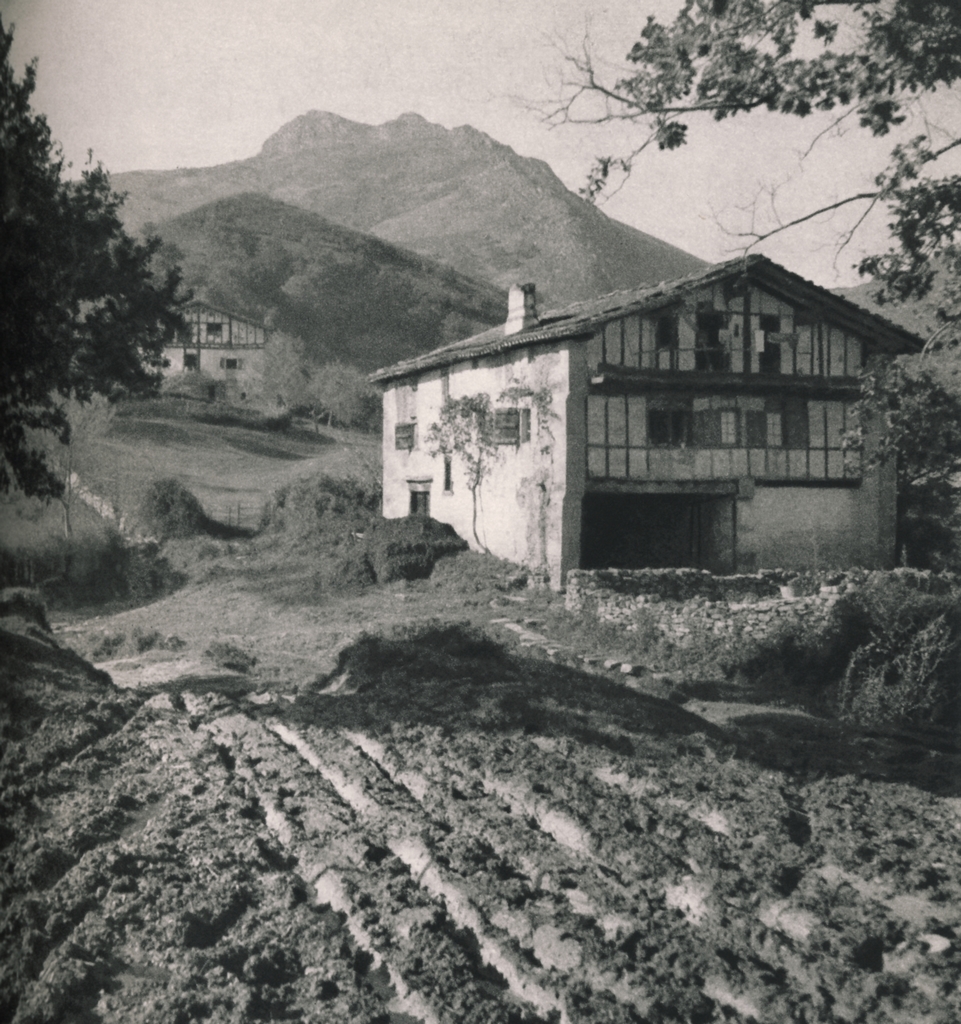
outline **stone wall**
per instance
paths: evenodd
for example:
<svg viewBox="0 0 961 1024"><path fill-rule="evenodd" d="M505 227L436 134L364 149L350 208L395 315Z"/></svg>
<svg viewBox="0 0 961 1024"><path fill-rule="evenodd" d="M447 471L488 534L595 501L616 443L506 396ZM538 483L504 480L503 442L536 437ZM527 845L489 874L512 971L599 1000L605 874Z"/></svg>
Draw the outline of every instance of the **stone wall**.
<svg viewBox="0 0 961 1024"><path fill-rule="evenodd" d="M651 625L669 641L682 645L703 634L731 640L742 636L760 639L777 631L783 624L803 622L815 626L823 622L842 594L880 575L903 580L922 592L935 593L949 590L957 581L913 570L895 570L884 573L855 570L800 574L782 569L766 570L750 575L717 576L695 569L573 570L567 576L566 605L569 612L595 614L600 621L622 626L628 631L636 631L643 623Z"/></svg>

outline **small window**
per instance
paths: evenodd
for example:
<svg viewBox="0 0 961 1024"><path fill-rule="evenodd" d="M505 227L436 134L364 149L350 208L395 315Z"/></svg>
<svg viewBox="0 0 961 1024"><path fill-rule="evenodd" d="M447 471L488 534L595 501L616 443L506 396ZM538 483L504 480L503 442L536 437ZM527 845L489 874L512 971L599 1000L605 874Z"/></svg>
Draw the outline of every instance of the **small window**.
<svg viewBox="0 0 961 1024"><path fill-rule="evenodd" d="M738 440L737 421L737 410L729 409L727 410L721 410L719 414L720 424L720 441L722 445L736 445Z"/></svg>
<svg viewBox="0 0 961 1024"><path fill-rule="evenodd" d="M516 408L494 410L494 442L499 445L518 444L520 439L520 410Z"/></svg>
<svg viewBox="0 0 961 1024"><path fill-rule="evenodd" d="M776 315L764 314L759 317L760 330L765 333L765 341L763 351L759 352L758 365L759 371L763 373L781 373L782 345L769 339L768 336L772 334L779 334L781 328L780 317Z"/></svg>
<svg viewBox="0 0 961 1024"><path fill-rule="evenodd" d="M218 342L222 341L223 335L223 323L218 323L208 322L206 325L206 335L208 342Z"/></svg>
<svg viewBox="0 0 961 1024"><path fill-rule="evenodd" d="M429 490L412 490L410 493L410 515L419 515L430 516L430 494Z"/></svg>
<svg viewBox="0 0 961 1024"><path fill-rule="evenodd" d="M730 355L727 346L723 344L721 336L726 324L726 316L722 313L710 311L697 313L697 329L695 341L695 369L725 371L730 369Z"/></svg>
<svg viewBox="0 0 961 1024"><path fill-rule="evenodd" d="M655 346L657 351L676 349L678 345L678 324L677 317L673 314L658 317L655 323Z"/></svg>
<svg viewBox="0 0 961 1024"><path fill-rule="evenodd" d="M233 358L220 359L221 368L228 370L236 370L240 368L240 360Z"/></svg>
<svg viewBox="0 0 961 1024"><path fill-rule="evenodd" d="M415 423L404 423L395 425L395 449L400 450L412 450L415 445Z"/></svg>
<svg viewBox="0 0 961 1024"><path fill-rule="evenodd" d="M185 353L183 362L184 370L191 370L196 371L199 367L199 361L196 353Z"/></svg>
<svg viewBox="0 0 961 1024"><path fill-rule="evenodd" d="M648 415L648 433L650 444L657 446L684 446L690 444L691 434L691 415L689 411L680 409L652 409Z"/></svg>
<svg viewBox="0 0 961 1024"><path fill-rule="evenodd" d="M452 458L448 455L444 455L444 492L448 494L453 493L452 470Z"/></svg>

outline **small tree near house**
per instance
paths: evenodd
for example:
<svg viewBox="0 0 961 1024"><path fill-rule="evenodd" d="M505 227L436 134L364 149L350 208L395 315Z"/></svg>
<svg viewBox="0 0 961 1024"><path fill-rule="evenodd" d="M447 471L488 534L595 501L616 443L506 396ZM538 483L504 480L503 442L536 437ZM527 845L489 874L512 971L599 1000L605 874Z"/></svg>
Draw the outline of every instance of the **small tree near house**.
<svg viewBox="0 0 961 1024"><path fill-rule="evenodd" d="M458 459L464 469L472 500L472 528L475 541L485 551L489 550L478 536L477 524L480 493L483 482L490 473L498 457L498 450L494 426L494 418L489 397L484 394L474 394L455 399L448 396L436 422L430 425L425 436L425 448L433 456L439 454Z"/></svg>

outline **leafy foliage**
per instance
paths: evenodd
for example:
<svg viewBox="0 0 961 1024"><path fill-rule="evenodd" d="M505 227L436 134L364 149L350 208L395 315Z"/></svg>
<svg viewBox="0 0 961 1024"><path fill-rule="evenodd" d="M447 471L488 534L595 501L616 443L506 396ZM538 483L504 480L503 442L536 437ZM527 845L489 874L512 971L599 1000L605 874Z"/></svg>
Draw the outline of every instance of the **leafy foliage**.
<svg viewBox="0 0 961 1024"><path fill-rule="evenodd" d="M868 370L861 379L861 398L854 409L861 427L844 439L846 447L864 450L866 432L879 425L876 447L868 453L868 466L892 465L896 468L898 495L898 549L901 560L920 567L938 568L957 563L958 497L958 475L961 471L961 398L924 367L911 368L897 361Z"/></svg>
<svg viewBox="0 0 961 1024"><path fill-rule="evenodd" d="M154 482L147 488L140 506L139 517L146 529L156 534L160 539L191 536L205 531L208 519L200 502L193 493L175 479L165 478Z"/></svg>
<svg viewBox="0 0 961 1024"><path fill-rule="evenodd" d="M494 418L489 397L485 394L479 393L455 399L448 397L440 411L438 420L429 426L424 441L426 450L433 456L440 454L449 457L457 457L463 467L473 503L472 528L475 540L480 547L487 550L478 535L477 524L479 493L483 482L490 473L497 458L498 450L494 430Z"/></svg>
<svg viewBox="0 0 961 1024"><path fill-rule="evenodd" d="M35 64L29 65L19 81L9 61L13 37L0 23L0 218L3 239L0 264L0 492L15 485L30 495L55 496L63 491L63 481L48 467L43 451L29 444L27 430L47 430L66 443L70 429L63 401L72 395L82 403L95 393L147 391L159 382L163 346L183 324L177 309L179 273L170 266L163 281L156 281L150 268L160 240L135 241L123 231L119 215L122 198L111 190L108 176L101 166L88 166L77 181L62 181L63 161L44 118L31 110L30 99L35 87Z"/></svg>
<svg viewBox="0 0 961 1024"><path fill-rule="evenodd" d="M575 85L553 116L560 120L645 122L647 129L629 155L599 157L583 192L591 199L600 194L615 172L630 173L632 162L648 145L671 151L686 143L692 118L702 114L717 121L762 109L801 119L819 110L836 116L835 124L850 117L871 136L886 137L893 129L918 123L918 134L892 148L888 163L875 176L872 188L841 198L754 237L756 241L824 212L857 203L866 211L880 203L889 208L894 245L888 252L863 259L859 270L875 275L882 286L880 296L897 300L924 296L932 287L936 257L961 280L961 175L935 176L930 172L938 159L961 144L958 134L945 136L925 119L916 102L920 95L953 86L961 77L961 6L954 0L900 0L827 4L811 0L687 0L673 22L664 25L651 15L628 53L624 70L612 77L600 70L587 49L582 57L568 57L575 70ZM961 313L961 296L955 288L952 306L942 312L946 321ZM579 114L583 102L601 99L601 113Z"/></svg>

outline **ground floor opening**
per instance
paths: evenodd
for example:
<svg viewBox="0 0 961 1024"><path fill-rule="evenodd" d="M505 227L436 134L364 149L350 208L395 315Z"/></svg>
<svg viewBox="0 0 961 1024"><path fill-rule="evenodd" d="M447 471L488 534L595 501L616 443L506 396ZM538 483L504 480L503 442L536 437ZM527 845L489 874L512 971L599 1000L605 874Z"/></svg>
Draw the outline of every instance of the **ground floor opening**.
<svg viewBox="0 0 961 1024"><path fill-rule="evenodd" d="M690 567L706 569L715 573L735 573L736 500L733 495L589 493L584 497L582 515L581 568L653 568Z"/></svg>

